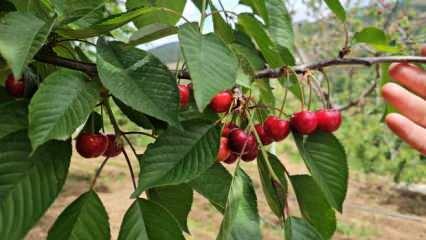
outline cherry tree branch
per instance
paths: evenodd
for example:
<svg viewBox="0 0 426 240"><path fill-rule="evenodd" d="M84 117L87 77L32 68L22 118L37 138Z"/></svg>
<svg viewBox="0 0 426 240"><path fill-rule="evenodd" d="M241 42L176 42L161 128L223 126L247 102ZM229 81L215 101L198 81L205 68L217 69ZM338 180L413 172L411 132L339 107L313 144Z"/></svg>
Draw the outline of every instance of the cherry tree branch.
<svg viewBox="0 0 426 240"><path fill-rule="evenodd" d="M372 66L373 65L383 63L401 62L422 63L426 63L426 57L412 56L387 56L383 57L370 57L348 58L338 58L322 61L315 63L298 65L290 68L286 66L279 68L269 68L259 71L255 75L255 79L264 78L277 78L285 76L292 72L299 74L303 74L311 70L322 70L325 68L333 66L352 65ZM54 65L76 70L84 72L90 76L94 77L97 76L97 71L96 64L69 59L58 56L51 52L42 50L36 55L34 59L40 62ZM177 75L179 78L186 79L192 79L188 71L179 71Z"/></svg>
<svg viewBox="0 0 426 240"><path fill-rule="evenodd" d="M377 82L372 83L367 89L364 90L358 98L351 101L345 105L337 108L340 111L344 111L349 109L362 103L365 99L367 97L373 93L376 88L377 84Z"/></svg>

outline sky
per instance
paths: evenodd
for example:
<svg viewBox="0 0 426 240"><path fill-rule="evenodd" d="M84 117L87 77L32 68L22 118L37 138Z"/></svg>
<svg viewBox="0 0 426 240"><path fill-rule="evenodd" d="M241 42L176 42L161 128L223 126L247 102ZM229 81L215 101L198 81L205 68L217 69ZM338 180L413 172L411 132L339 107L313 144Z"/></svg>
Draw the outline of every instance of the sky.
<svg viewBox="0 0 426 240"><path fill-rule="evenodd" d="M293 16L293 22L298 22L304 20L315 20L313 17L308 15L305 4L300 0L289 0L292 6L295 13ZM187 1L187 4L184 10L183 14L188 20L193 21L200 21L201 14L195 5L191 1ZM223 3L225 9L231 11L238 13L250 11L250 9L244 6L238 4L238 0L222 0L222 5ZM142 47L142 48L147 49L156 47L165 44L178 41L177 36L170 36L165 38L154 41ZM211 17L206 20L204 28L206 32L213 31L213 25ZM212 0L216 7L219 8L218 0ZM363 4L367 4L370 0L360 0ZM329 13L329 10L324 6L325 15ZM185 22L182 20L178 24L182 24Z"/></svg>

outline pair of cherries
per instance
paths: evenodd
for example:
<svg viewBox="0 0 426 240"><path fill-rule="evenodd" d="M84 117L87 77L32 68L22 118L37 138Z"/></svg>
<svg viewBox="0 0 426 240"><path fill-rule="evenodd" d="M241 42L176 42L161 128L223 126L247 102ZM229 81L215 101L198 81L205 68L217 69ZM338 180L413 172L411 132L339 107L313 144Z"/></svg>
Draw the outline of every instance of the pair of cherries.
<svg viewBox="0 0 426 240"><path fill-rule="evenodd" d="M110 157L115 157L119 155L123 150L123 145L120 139L117 139L116 135L112 134L105 135L98 133L82 133L77 137L76 142L76 150L82 157L87 158L95 158L101 156Z"/></svg>
<svg viewBox="0 0 426 240"><path fill-rule="evenodd" d="M209 107L216 113L224 113L228 111L232 104L233 100L233 95L231 91L222 91L215 95L211 101ZM187 107L189 103L192 89L192 85L190 84L187 85L183 84L179 84L178 87L179 91L180 103L180 107L183 108Z"/></svg>
<svg viewBox="0 0 426 240"><path fill-rule="evenodd" d="M8 93L12 96L16 98L19 98L24 97L25 91L25 84L23 80L24 79L18 79L20 80L15 79L13 75L11 74L9 74L5 82L5 88Z"/></svg>
<svg viewBox="0 0 426 240"><path fill-rule="evenodd" d="M302 111L294 114L290 121L291 128L301 134L308 135L313 133L317 130L321 130L321 131L330 133L336 131L340 126L342 122L342 116L339 110L333 109L321 109L315 112L307 111Z"/></svg>
<svg viewBox="0 0 426 240"><path fill-rule="evenodd" d="M247 133L242 129L241 129L233 123L229 123L224 126L222 133L217 159L218 161L223 162L230 164L234 163L238 159L239 155L243 161L249 162L255 160L257 157L259 152L258 145L256 138L253 133Z"/></svg>

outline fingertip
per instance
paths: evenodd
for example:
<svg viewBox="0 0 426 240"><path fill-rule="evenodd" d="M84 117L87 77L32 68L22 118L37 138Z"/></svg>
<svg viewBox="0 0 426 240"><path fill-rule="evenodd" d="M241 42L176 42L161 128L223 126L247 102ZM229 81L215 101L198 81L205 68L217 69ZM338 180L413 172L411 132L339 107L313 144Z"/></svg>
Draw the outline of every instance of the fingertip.
<svg viewBox="0 0 426 240"><path fill-rule="evenodd" d="M398 90L399 86L397 84L393 83L388 83L384 85L381 90L382 96L386 99L390 97L395 95L395 94Z"/></svg>
<svg viewBox="0 0 426 240"><path fill-rule="evenodd" d="M400 114L396 113L389 113L385 118L385 122L391 129L395 129L396 126L398 126L402 119Z"/></svg>

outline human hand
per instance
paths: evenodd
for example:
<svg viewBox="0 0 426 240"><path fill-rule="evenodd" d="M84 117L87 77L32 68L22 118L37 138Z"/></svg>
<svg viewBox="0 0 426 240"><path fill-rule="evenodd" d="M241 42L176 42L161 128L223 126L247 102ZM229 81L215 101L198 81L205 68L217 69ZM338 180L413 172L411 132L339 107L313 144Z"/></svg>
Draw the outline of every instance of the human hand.
<svg viewBox="0 0 426 240"><path fill-rule="evenodd" d="M395 63L390 66L389 72L390 76L398 83L387 83L382 89L382 94L385 100L399 111L399 113L392 113L386 116L385 120L390 129L397 135L414 148L424 155L426 155L426 76L426 72L418 67L407 63ZM426 44L421 50L421 55L426 56Z"/></svg>

